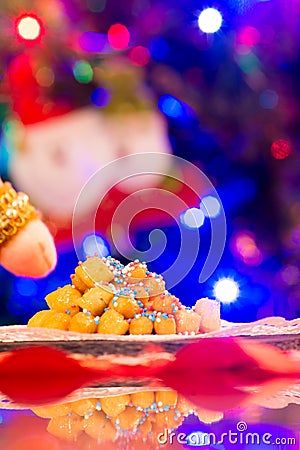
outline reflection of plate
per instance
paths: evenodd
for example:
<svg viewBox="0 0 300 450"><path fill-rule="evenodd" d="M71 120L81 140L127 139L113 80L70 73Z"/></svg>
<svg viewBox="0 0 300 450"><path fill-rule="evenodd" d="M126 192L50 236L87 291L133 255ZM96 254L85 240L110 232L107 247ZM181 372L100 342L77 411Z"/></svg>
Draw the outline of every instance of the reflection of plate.
<svg viewBox="0 0 300 450"><path fill-rule="evenodd" d="M276 346L285 350L300 349L300 319L296 319L292 321L287 321L280 317L271 317L254 322L245 324L238 324L222 321L222 328L220 331L193 336L173 335L131 335L124 336L93 334L84 334L73 332L42 328L27 328L27 326L6 326L0 327L0 351L9 351L16 347L27 346L30 344L51 345L71 352L95 355L110 354L136 355L143 351L147 345L152 344L159 345L164 350L172 353L177 351L181 347L196 340L210 337L243 336L265 342Z"/></svg>
<svg viewBox="0 0 300 450"><path fill-rule="evenodd" d="M58 404L72 402L82 399L97 398L116 396L124 394L130 394L138 392L153 391L166 391L170 389L160 386L142 387L118 386L120 387L90 387L79 389L61 401L54 404ZM261 394L259 401L254 402L258 406L273 409L279 409L287 407L290 404L300 405L300 384L295 384L271 396L266 395L265 397ZM19 405L9 400L0 394L0 409L11 409L22 410L28 409L31 405ZM256 392L256 388L251 388L248 392Z"/></svg>

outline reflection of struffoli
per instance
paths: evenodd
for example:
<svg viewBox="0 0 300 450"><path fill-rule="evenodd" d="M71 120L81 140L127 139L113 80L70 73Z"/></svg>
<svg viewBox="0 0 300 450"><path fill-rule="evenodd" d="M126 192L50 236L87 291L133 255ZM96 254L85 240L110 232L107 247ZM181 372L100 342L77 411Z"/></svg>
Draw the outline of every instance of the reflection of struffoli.
<svg viewBox="0 0 300 450"><path fill-rule="evenodd" d="M165 283L162 276L148 271L146 263L141 263L137 260L124 266L117 260L111 257L105 258L92 257L79 264L75 270L75 274L71 275L72 285L67 285L47 295L46 300L50 308L58 313L68 315L69 319L55 318L45 313L37 313L28 323L29 327L48 326L52 323L54 328L67 329L78 332L123 335L128 333L135 335L146 335L150 334L165 335L177 334L194 335L220 326L220 311L218 303L207 299L198 301L195 310L184 306L176 296L170 294L165 288Z"/></svg>
<svg viewBox="0 0 300 450"><path fill-rule="evenodd" d="M162 391L149 391L98 398L90 398L53 406L33 408L33 412L40 417L50 420L47 429L49 433L68 441L76 441L80 434L83 441L85 434L95 439L98 443L118 441L120 448L128 448L129 443L134 439L138 442L146 445L141 448L157 448L158 435L168 429L169 431L176 430L182 423L185 417L191 414L196 414L201 421L208 424L221 420L224 415L220 412L210 411L195 406L171 389ZM93 443L90 442L88 448L94 448Z"/></svg>

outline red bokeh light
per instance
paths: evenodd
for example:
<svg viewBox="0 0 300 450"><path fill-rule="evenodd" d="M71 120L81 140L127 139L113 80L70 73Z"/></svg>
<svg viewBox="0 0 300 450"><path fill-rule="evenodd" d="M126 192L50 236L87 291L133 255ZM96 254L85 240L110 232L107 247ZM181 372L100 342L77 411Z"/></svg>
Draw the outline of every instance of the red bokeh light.
<svg viewBox="0 0 300 450"><path fill-rule="evenodd" d="M149 50L145 47L141 46L138 46L133 48L130 52L130 58L133 63L134 64L138 66L144 66L148 64L150 59L150 54Z"/></svg>
<svg viewBox="0 0 300 450"><path fill-rule="evenodd" d="M251 47L254 46L259 43L260 39L260 35L259 31L255 28L250 26L246 26L242 28L241 28L238 33L237 39L240 44Z"/></svg>
<svg viewBox="0 0 300 450"><path fill-rule="evenodd" d="M122 50L127 48L129 43L130 38L130 34L126 26L125 26L121 24L115 24L110 27L110 28L108 32L108 40L111 47L118 50Z"/></svg>
<svg viewBox="0 0 300 450"><path fill-rule="evenodd" d="M282 160L287 158L291 153L291 146L290 142L284 139L280 139L272 143L271 148L270 150L272 155L275 159Z"/></svg>

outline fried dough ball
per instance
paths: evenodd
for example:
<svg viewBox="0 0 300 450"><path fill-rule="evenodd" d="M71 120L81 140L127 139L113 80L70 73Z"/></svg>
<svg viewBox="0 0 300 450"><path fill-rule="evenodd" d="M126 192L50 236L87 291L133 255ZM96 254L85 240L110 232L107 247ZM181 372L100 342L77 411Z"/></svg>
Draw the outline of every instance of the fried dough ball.
<svg viewBox="0 0 300 450"><path fill-rule="evenodd" d="M106 418L105 414L101 411L95 411L92 415L84 420L84 429L87 434L94 439L96 439L99 443L105 441L110 441L114 439L116 435L116 430L109 419Z"/></svg>
<svg viewBox="0 0 300 450"><path fill-rule="evenodd" d="M113 298L109 305L110 309L117 311L118 313L123 315L126 319L133 318L135 314L139 313L141 308L140 307L137 302L133 297L125 295L118 295Z"/></svg>
<svg viewBox="0 0 300 450"><path fill-rule="evenodd" d="M201 320L200 316L193 311L189 309L182 309L177 312L175 316L177 333L186 333L190 334L191 333L198 334Z"/></svg>
<svg viewBox="0 0 300 450"><path fill-rule="evenodd" d="M71 279L72 285L79 291L83 294L88 288L87 286L78 275L74 274L73 273L70 277Z"/></svg>
<svg viewBox="0 0 300 450"><path fill-rule="evenodd" d="M103 290L99 287L95 287L90 289L78 300L78 305L83 309L85 309L89 311L95 316L101 315L106 307L106 303L103 298L102 295Z"/></svg>
<svg viewBox="0 0 300 450"><path fill-rule="evenodd" d="M72 411L81 416L84 416L91 412L92 412L96 409L97 403L97 399L91 398L87 398L89 399L82 399L75 401L70 404L71 406Z"/></svg>
<svg viewBox="0 0 300 450"><path fill-rule="evenodd" d="M61 439L64 439L69 441L73 441L77 439L79 435L83 430L84 422L82 418L76 414L72 413L73 414L62 417L53 417L49 422L47 427L47 431L51 434Z"/></svg>
<svg viewBox="0 0 300 450"><path fill-rule="evenodd" d="M156 334L160 335L175 334L176 332L176 324L175 319L171 317L165 318L161 316L157 316L154 322L154 330Z"/></svg>
<svg viewBox="0 0 300 450"><path fill-rule="evenodd" d="M100 322L98 326L97 332L104 334L111 334L122 335L126 334L129 328L129 323L125 320L123 315L119 314L116 310L108 310L104 312L100 319Z"/></svg>
<svg viewBox="0 0 300 450"><path fill-rule="evenodd" d="M62 330L68 330L71 318L69 314L64 313L56 312L54 314L50 316L50 315L43 320L43 328L50 328Z"/></svg>
<svg viewBox="0 0 300 450"><path fill-rule="evenodd" d="M91 315L89 315L83 312L79 312L79 313L72 317L70 323L69 327L69 331L72 331L82 333L95 333L97 329L97 325L95 321L95 317Z"/></svg>
<svg viewBox="0 0 300 450"><path fill-rule="evenodd" d="M168 314L173 314L177 311L180 304L178 298L173 295L163 294L159 295L158 295L151 298L153 301L152 305L154 310L161 312L165 312Z"/></svg>
<svg viewBox="0 0 300 450"><path fill-rule="evenodd" d="M117 420L118 418L119 427L123 430L135 430L138 425L140 421L143 416L143 414L141 411L137 411L135 407L127 407L122 413L118 415Z"/></svg>
<svg viewBox="0 0 300 450"><path fill-rule="evenodd" d="M48 294L45 299L50 309L54 310L58 312L67 312L72 316L79 312L78 302L81 297L81 292L77 290L73 285L67 285L54 291Z"/></svg>
<svg viewBox="0 0 300 450"><path fill-rule="evenodd" d="M46 406L43 406L39 407L31 408L34 413L39 417L44 418L53 418L58 417L65 416L71 412L71 403L66 403L62 404Z"/></svg>
<svg viewBox="0 0 300 450"><path fill-rule="evenodd" d="M175 391L169 390L171 391L157 391L155 395L156 401L158 407L162 407L166 406L175 407L178 399L177 392Z"/></svg>
<svg viewBox="0 0 300 450"><path fill-rule="evenodd" d="M147 408L149 408L155 400L155 392L151 391L139 392L133 393L130 395L132 404L136 407Z"/></svg>
<svg viewBox="0 0 300 450"><path fill-rule="evenodd" d="M51 310L44 310L37 312L28 322L28 327L43 327L43 324L46 319L56 314L56 312Z"/></svg>
<svg viewBox="0 0 300 450"><path fill-rule="evenodd" d="M110 397L106 397L101 399L100 401L103 412L107 414L109 416L114 418L116 417L124 411L125 411L126 407L130 402L130 396L126 394L122 395L121 395Z"/></svg>
<svg viewBox="0 0 300 450"><path fill-rule="evenodd" d="M152 320L145 316L139 316L141 317L134 318L131 320L129 328L129 333L133 335L137 335L152 334L153 328L153 324Z"/></svg>

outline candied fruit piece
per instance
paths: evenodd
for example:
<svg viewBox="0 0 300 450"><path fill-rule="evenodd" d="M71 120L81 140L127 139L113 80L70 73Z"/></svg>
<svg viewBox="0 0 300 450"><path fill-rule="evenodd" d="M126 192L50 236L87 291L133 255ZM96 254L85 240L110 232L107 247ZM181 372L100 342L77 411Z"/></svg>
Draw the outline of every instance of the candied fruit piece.
<svg viewBox="0 0 300 450"><path fill-rule="evenodd" d="M75 274L90 288L95 286L95 283L106 282L110 282L113 280L114 276L113 272L110 269L105 263L104 261L97 257L89 258L75 269Z"/></svg>
<svg viewBox="0 0 300 450"><path fill-rule="evenodd" d="M113 310L114 310L123 315L126 319L133 318L135 314L137 314L140 312L141 308L133 297L125 295L119 295L114 297L112 301L110 302L109 307Z"/></svg>
<svg viewBox="0 0 300 450"><path fill-rule="evenodd" d="M54 405L31 408L34 413L39 417L44 418L52 418L65 416L71 412L71 403L64 403L62 404Z"/></svg>
<svg viewBox="0 0 300 450"><path fill-rule="evenodd" d="M64 313L56 312L54 314L50 316L45 318L43 322L43 328L50 328L62 330L68 330L71 318L69 314Z"/></svg>
<svg viewBox="0 0 300 450"><path fill-rule="evenodd" d="M113 418L117 417L118 415L124 411L125 411L126 407L130 402L130 396L126 394L122 395L120 395L111 397L107 397L100 399L100 401L101 407L104 413Z"/></svg>
<svg viewBox="0 0 300 450"><path fill-rule="evenodd" d="M79 313L72 317L70 322L69 329L71 331L83 333L95 333L97 329L97 325L96 325L94 316L87 314L83 312L79 312Z"/></svg>
<svg viewBox="0 0 300 450"><path fill-rule="evenodd" d="M155 399L155 393L152 391L147 391L143 392L139 392L133 393L131 395L131 401L132 403L135 407L148 408L154 403Z"/></svg>
<svg viewBox="0 0 300 450"><path fill-rule="evenodd" d="M177 312L175 316L177 333L191 333L198 334L201 320L200 316L190 309L182 309Z"/></svg>
<svg viewBox="0 0 300 450"><path fill-rule="evenodd" d="M206 298L202 298L197 301L195 307L195 312L201 317L199 331L202 332L210 332L219 330L221 328L220 307L220 301L213 300Z"/></svg>
<svg viewBox="0 0 300 450"><path fill-rule="evenodd" d="M134 318L131 320L129 328L129 333L134 335L151 334L152 334L153 328L153 324L152 320L145 316L139 316L141 317Z"/></svg>
<svg viewBox="0 0 300 450"><path fill-rule="evenodd" d="M166 406L175 407L178 399L177 392L175 391L169 390L171 391L164 390L166 391L157 391L156 394L156 402L158 407L162 407Z"/></svg>
<svg viewBox="0 0 300 450"><path fill-rule="evenodd" d="M141 411L137 411L135 407L127 407L122 413L118 415L117 420L118 418L119 427L123 430L135 430L138 425L142 417L143 417L143 413Z"/></svg>
<svg viewBox="0 0 300 450"><path fill-rule="evenodd" d="M174 334L176 333L176 323L174 318L172 317L165 318L161 316L157 316L154 322L154 329L155 333L159 335Z"/></svg>
<svg viewBox="0 0 300 450"><path fill-rule="evenodd" d="M84 416L91 412L95 410L97 405L97 399L92 398L88 398L86 399L82 399L72 402L70 408L77 414L81 416Z"/></svg>
<svg viewBox="0 0 300 450"><path fill-rule="evenodd" d="M161 276L154 276L157 274L153 274L142 280L143 285L147 290L148 288L149 295L150 297L162 294L165 292L165 283Z"/></svg>
<svg viewBox="0 0 300 450"><path fill-rule="evenodd" d="M82 293L84 293L88 288L87 286L77 274L73 274L70 276L72 283L72 284L76 289Z"/></svg>
<svg viewBox="0 0 300 450"><path fill-rule="evenodd" d="M73 441L77 439L79 435L83 430L84 422L82 418L76 414L72 413L73 414L62 417L55 417L50 420L47 427L47 431L51 434L59 438L71 441Z"/></svg>
<svg viewBox="0 0 300 450"><path fill-rule="evenodd" d="M110 420L106 418L105 414L101 411L95 411L92 415L84 420L84 428L86 433L91 437L96 440L100 443L104 441L110 441L114 439L116 434L116 431Z"/></svg>
<svg viewBox="0 0 300 450"><path fill-rule="evenodd" d="M170 295L162 294L151 298L153 302L152 305L154 310L161 312L164 312L168 314L175 314L180 304L178 298L173 295Z"/></svg>
<svg viewBox="0 0 300 450"><path fill-rule="evenodd" d="M122 335L126 334L129 328L129 324L128 323L121 314L114 310L108 310L104 312L100 319L100 323L97 330L98 333L107 334L113 334Z"/></svg>
<svg viewBox="0 0 300 450"><path fill-rule="evenodd" d="M72 316L79 312L78 301L81 297L81 293L72 285L67 285L50 293L45 297L45 299L49 307L50 308L58 312L67 312Z"/></svg>
<svg viewBox="0 0 300 450"><path fill-rule="evenodd" d="M101 315L103 312L106 306L106 304L102 297L102 292L103 292L100 288L96 287L90 289L79 299L78 304L82 309L85 309L91 312L94 316Z"/></svg>
<svg viewBox="0 0 300 450"><path fill-rule="evenodd" d="M28 322L28 327L43 327L43 322L48 318L56 314L56 312L51 310L44 310L37 312Z"/></svg>

